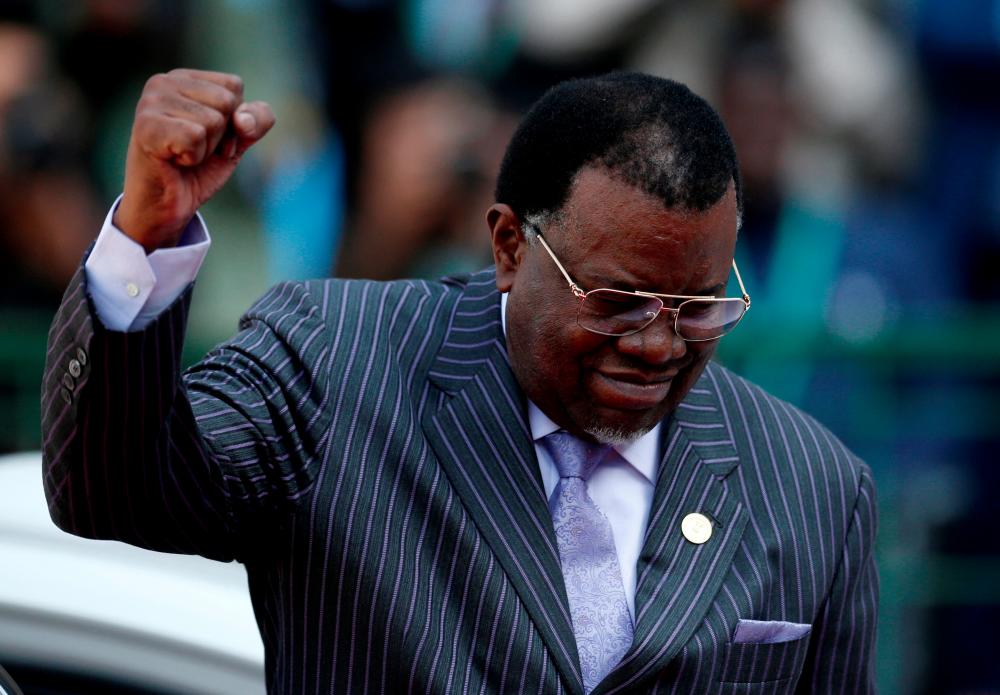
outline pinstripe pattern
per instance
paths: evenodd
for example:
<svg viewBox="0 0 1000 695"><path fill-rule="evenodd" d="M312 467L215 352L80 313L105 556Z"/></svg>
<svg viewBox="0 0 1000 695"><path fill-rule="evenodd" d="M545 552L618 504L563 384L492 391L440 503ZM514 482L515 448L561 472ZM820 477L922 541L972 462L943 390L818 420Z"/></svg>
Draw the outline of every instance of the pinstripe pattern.
<svg viewBox="0 0 1000 695"><path fill-rule="evenodd" d="M524 400L507 362L493 273L443 283L331 281L279 285L257 302L241 320L239 333L182 376L178 370L189 292L142 333L122 334L104 331L88 306L82 271L73 279L52 328L43 393L45 485L53 518L63 529L86 537L119 539L145 547L244 562L266 650L269 693L582 693L582 685L556 546L525 416ZM595 693L868 692L871 686L877 585L873 559L874 495L869 471L813 420L728 372L712 365L663 430L663 454L647 535L639 560L635 644ZM810 637L772 645L729 644L739 618L811 623ZM679 534L680 517L694 510L710 515L718 525L710 542L695 547ZM63 397L61 380L79 348L87 356L68 403Z"/></svg>

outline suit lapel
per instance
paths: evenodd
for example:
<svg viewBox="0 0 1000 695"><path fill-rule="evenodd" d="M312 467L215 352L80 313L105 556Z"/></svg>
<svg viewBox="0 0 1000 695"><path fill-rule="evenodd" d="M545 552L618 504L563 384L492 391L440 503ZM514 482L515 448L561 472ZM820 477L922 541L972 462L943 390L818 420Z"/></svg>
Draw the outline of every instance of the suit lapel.
<svg viewBox="0 0 1000 695"><path fill-rule="evenodd" d="M646 535L637 566L636 621L633 645L618 667L595 689L594 694L645 691L691 636L706 614L729 568L748 518L744 504L725 484L725 477L739 463L723 405L714 384L714 369L710 366L671 418L663 438L663 448ZM686 540L680 530L681 519L690 512L703 513L715 522L710 540L698 546Z"/></svg>
<svg viewBox="0 0 1000 695"><path fill-rule="evenodd" d="M428 377L441 391L438 402L427 408L422 424L429 442L455 490L517 592L572 694L583 693L577 652L554 535L527 421L523 397L510 368L500 322L500 300L492 270L473 275L456 307L446 337Z"/></svg>

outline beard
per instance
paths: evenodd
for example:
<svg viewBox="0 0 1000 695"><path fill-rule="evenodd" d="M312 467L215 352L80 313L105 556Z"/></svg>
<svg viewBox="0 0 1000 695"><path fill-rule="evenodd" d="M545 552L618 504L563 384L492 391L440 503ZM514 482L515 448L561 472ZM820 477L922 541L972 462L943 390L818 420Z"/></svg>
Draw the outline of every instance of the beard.
<svg viewBox="0 0 1000 695"><path fill-rule="evenodd" d="M592 426L587 427L584 431L598 442L604 444L615 446L624 446L629 445L643 436L655 427L644 427L638 429L595 424Z"/></svg>

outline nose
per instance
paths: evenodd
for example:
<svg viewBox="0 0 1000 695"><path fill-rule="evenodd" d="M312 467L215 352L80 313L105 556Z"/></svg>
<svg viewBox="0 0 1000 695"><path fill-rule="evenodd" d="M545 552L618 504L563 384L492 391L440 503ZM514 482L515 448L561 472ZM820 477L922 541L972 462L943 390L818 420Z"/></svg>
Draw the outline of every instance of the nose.
<svg viewBox="0 0 1000 695"><path fill-rule="evenodd" d="M676 309L664 307L657 318L642 330L636 333L618 338L616 345L618 352L643 361L651 365L661 365L683 358L688 350L687 343L675 333Z"/></svg>

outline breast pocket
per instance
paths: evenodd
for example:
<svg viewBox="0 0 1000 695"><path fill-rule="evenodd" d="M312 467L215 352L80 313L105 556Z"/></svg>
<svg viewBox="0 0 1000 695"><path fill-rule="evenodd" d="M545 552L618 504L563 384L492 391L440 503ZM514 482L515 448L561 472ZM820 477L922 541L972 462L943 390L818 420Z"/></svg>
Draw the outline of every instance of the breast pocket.
<svg viewBox="0 0 1000 695"><path fill-rule="evenodd" d="M730 643L726 645L724 662L720 681L734 686L773 683L775 687L762 692L784 692L786 688L790 693L802 670L809 643L809 634L800 638L789 641L774 643ZM732 692L738 692L742 689L737 688Z"/></svg>

